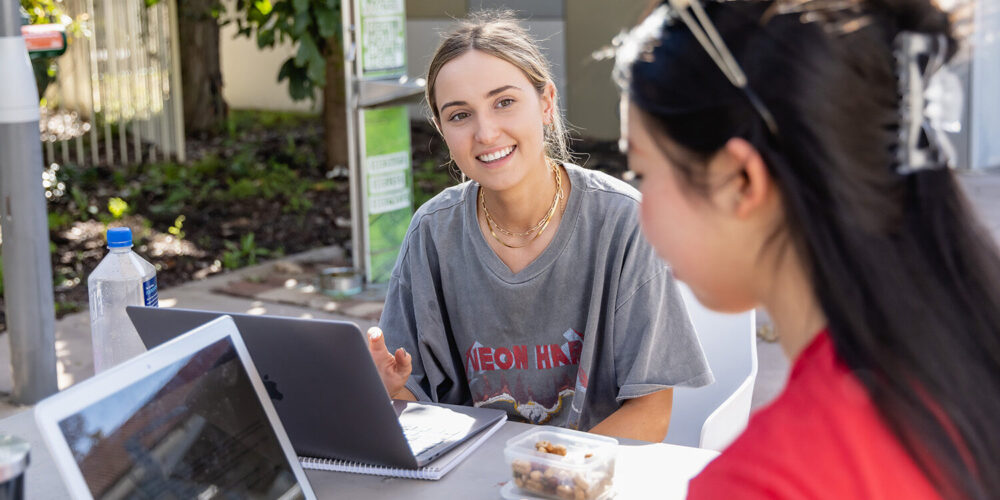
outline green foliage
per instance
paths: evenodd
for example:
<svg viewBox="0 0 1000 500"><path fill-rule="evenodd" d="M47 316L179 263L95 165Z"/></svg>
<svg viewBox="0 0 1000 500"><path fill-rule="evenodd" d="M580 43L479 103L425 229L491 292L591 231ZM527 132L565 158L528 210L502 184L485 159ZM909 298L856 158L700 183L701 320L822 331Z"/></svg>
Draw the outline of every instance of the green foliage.
<svg viewBox="0 0 1000 500"><path fill-rule="evenodd" d="M56 317L60 317L63 315L81 311L81 306L73 302L61 301L55 301L54 305Z"/></svg>
<svg viewBox="0 0 1000 500"><path fill-rule="evenodd" d="M455 183L448 166L444 165L440 165L433 160L428 159L413 167L413 190L414 208L419 207L443 189Z"/></svg>
<svg viewBox="0 0 1000 500"><path fill-rule="evenodd" d="M106 225L122 217L135 230L138 223L145 229L134 231L137 248L154 236L153 228L190 243L231 269L248 265L283 254L284 249L255 235L229 236L229 228L244 228L236 220L253 217L263 211L301 215L298 219L287 217L283 219L303 230L316 219L304 215L313 210L313 202L345 190L344 180L323 177L327 172L316 155L321 140L320 125L315 114L236 111L231 114L227 125L235 134L209 153L185 164L169 162L154 163L110 169L104 166L92 167L71 164L51 165L40 173L48 205L48 223L52 240L53 268L56 287L67 291L78 285L94 252L103 254L103 249L90 250L81 239L94 230L88 225L71 232L74 223L98 221ZM238 230L240 235L254 230L254 226ZM207 227L217 231L206 236ZM183 258L174 265L187 265Z"/></svg>
<svg viewBox="0 0 1000 500"><path fill-rule="evenodd" d="M89 219L91 214L90 207L89 198L86 193L77 186L73 184L70 188L69 192L76 207L76 212L80 221Z"/></svg>
<svg viewBox="0 0 1000 500"><path fill-rule="evenodd" d="M224 268L231 269L257 264L259 258L266 257L272 253L264 248L260 248L256 246L254 233L250 232L243 236L238 244L231 241L226 241L225 245L227 249L222 256L222 263Z"/></svg>
<svg viewBox="0 0 1000 500"><path fill-rule="evenodd" d="M50 231L58 231L67 227L72 223L74 219L72 215L64 212L59 212L53 211L48 213L48 227Z"/></svg>
<svg viewBox="0 0 1000 500"><path fill-rule="evenodd" d="M275 129L298 129L317 121L316 116L311 113L231 109L228 114L226 124L230 137L239 137L244 134L262 130Z"/></svg>
<svg viewBox="0 0 1000 500"><path fill-rule="evenodd" d="M182 215L178 215L174 222L174 224L168 229L168 233L172 235L178 239L183 239L186 235L182 229L184 221L186 220L186 216Z"/></svg>
<svg viewBox="0 0 1000 500"><path fill-rule="evenodd" d="M80 23L68 15L61 0L20 0L20 5L27 15L29 24L59 24L64 27L66 34L66 42L70 43L74 37L83 37L83 30ZM33 58L31 62L40 99L44 102L44 96L45 90L51 82L55 80L57 71L56 58L44 57L37 59Z"/></svg>
<svg viewBox="0 0 1000 500"><path fill-rule="evenodd" d="M289 94L294 100L315 99L316 90L326 85L326 58L330 49L329 39L341 36L341 0L297 0L272 2L268 0L236 0L235 12L231 22L236 22L239 36L255 37L259 48L270 48L287 40L298 45L297 53L285 61L279 70L278 81L289 80Z"/></svg>
<svg viewBox="0 0 1000 500"><path fill-rule="evenodd" d="M65 12L62 7L62 2L55 0L20 0L21 6L28 15L30 24L42 24L57 23L68 24L70 20L67 17Z"/></svg>
<svg viewBox="0 0 1000 500"><path fill-rule="evenodd" d="M121 198L117 197L109 198L108 205L108 212L112 215L113 219L117 220L121 218L128 211L129 207L128 203Z"/></svg>

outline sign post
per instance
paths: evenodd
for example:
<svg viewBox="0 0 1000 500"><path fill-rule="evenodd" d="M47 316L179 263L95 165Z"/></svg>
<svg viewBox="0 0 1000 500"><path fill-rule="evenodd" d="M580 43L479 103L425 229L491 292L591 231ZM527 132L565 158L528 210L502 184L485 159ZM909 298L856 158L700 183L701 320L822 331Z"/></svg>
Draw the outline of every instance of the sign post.
<svg viewBox="0 0 1000 500"><path fill-rule="evenodd" d="M406 75L405 5L403 0L353 0L344 6L345 67L347 90L352 217L352 254L354 267L363 273L368 284L387 284L399 252L413 212L413 188L410 143L409 120L405 103L419 97L423 92L423 80L411 82Z"/></svg>
<svg viewBox="0 0 1000 500"><path fill-rule="evenodd" d="M54 302L47 219L47 209L42 186L42 158L39 125L39 99L25 41L21 33L21 18L18 0L0 0L0 66L4 74L0 88L0 226L2 234L3 279L7 330L10 336L14 402L32 404L57 391L56 364L54 341Z"/></svg>

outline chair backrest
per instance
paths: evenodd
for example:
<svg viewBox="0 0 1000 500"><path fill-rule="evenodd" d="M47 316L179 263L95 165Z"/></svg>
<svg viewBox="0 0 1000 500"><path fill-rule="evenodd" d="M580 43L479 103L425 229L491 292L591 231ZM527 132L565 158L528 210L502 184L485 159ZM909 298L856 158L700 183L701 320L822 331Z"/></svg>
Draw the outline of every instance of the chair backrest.
<svg viewBox="0 0 1000 500"><path fill-rule="evenodd" d="M712 449L721 451L746 428L749 416L754 383L758 371L755 326L755 315L753 311L737 314L722 314L707 309L697 300L686 285L679 284L690 317L716 381L708 386L694 389L679 387L674 390L672 415L668 433L664 441L668 443Z"/></svg>

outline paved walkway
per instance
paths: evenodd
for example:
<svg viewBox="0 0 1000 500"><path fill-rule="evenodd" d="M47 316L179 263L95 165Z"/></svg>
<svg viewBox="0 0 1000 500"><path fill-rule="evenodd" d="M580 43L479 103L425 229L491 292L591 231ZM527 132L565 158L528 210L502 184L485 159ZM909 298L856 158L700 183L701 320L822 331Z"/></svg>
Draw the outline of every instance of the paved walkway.
<svg viewBox="0 0 1000 500"><path fill-rule="evenodd" d="M309 284L295 279L294 275L306 273L323 263L343 258L336 248L322 248L287 258L292 266L268 263L176 287L160 290L160 306L203 309L242 313L282 315L306 318L332 319L355 321L364 330L376 323L381 310L381 299L377 290L350 301L335 301L312 292ZM55 329L59 387L64 388L93 374L89 320L89 313L85 311L66 316L57 322ZM960 179L984 224L993 234L1000 246L1000 170L988 172L962 174ZM754 407L764 404L780 392L787 376L788 363L777 344L758 341L759 371L754 393ZM25 409L9 403L6 395L12 390L9 343L6 334L1 334L0 342L0 419Z"/></svg>

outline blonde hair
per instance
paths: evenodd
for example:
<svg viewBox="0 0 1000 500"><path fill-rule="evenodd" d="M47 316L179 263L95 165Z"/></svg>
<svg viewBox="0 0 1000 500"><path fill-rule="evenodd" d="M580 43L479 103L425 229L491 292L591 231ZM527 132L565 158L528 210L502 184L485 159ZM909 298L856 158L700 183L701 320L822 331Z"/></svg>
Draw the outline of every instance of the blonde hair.
<svg viewBox="0 0 1000 500"><path fill-rule="evenodd" d="M440 118L434 93L438 73L445 64L470 51L477 50L505 61L520 69L538 93L542 93L548 83L553 82L551 70L546 60L539 50L537 43L517 21L511 10L480 12L461 22L456 29L444 36L429 65L427 78L426 97L434 126L440 131ZM572 160L567 143L567 126L558 105L558 96L556 96L551 124L545 128L544 140L546 155L559 163Z"/></svg>

